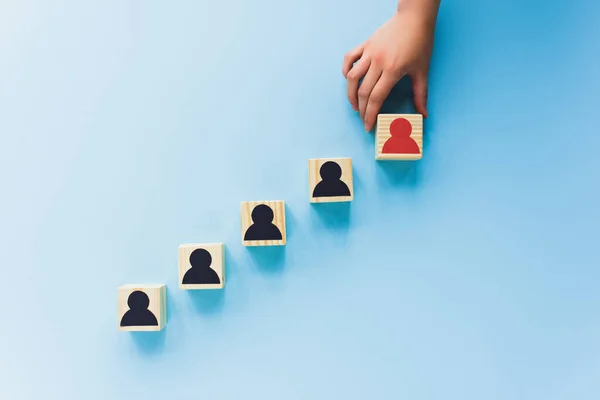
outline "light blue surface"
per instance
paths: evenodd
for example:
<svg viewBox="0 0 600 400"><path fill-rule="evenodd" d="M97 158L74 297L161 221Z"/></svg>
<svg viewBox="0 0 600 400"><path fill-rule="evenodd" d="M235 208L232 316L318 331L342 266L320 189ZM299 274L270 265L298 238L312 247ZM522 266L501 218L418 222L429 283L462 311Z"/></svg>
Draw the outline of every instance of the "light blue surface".
<svg viewBox="0 0 600 400"><path fill-rule="evenodd" d="M395 9L394 0L220 1L29 1L5 0L0 5L0 178L1 300L3 312L0 347L0 399L37 399L242 399L583 400L600 398L600 171L598 115L600 84L599 5L591 1L446 1L441 8L432 68L424 160L407 166L374 162L373 137L365 132L346 99L341 64L344 53L368 37ZM168 327L159 334L130 334L117 332L116 291L121 283L168 283ZM225 291L190 294L177 288L177 246L183 242L225 241L228 278ZM246 249L241 245L239 202L277 198L287 202L288 243L285 249ZM353 157L356 194L351 206L313 206L308 203L307 158ZM410 101L398 101L399 89L385 111L410 111Z"/></svg>

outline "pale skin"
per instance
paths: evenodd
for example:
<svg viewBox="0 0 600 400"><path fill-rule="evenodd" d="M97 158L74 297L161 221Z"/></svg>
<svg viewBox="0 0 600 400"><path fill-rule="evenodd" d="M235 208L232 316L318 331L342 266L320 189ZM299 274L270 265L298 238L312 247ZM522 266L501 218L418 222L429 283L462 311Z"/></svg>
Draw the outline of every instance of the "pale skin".
<svg viewBox="0 0 600 400"><path fill-rule="evenodd" d="M429 66L433 49L434 33L440 0L399 0L396 13L368 39L345 55L343 63L343 73L347 81L348 99L354 110L359 112L366 131L372 131L382 105L387 98L391 90L403 77L408 75L412 82L415 110L426 118L428 117L427 104Z"/></svg>

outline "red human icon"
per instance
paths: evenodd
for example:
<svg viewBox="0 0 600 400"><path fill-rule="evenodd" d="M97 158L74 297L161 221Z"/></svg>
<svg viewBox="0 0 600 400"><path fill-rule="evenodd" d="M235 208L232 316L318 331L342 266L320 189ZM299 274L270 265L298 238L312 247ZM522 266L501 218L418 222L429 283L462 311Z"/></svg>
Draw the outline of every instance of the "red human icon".
<svg viewBox="0 0 600 400"><path fill-rule="evenodd" d="M385 143L382 149L382 153L391 154L420 154L420 150L418 144L411 138L412 126L408 120L404 118L397 118L390 124L390 132L391 136Z"/></svg>

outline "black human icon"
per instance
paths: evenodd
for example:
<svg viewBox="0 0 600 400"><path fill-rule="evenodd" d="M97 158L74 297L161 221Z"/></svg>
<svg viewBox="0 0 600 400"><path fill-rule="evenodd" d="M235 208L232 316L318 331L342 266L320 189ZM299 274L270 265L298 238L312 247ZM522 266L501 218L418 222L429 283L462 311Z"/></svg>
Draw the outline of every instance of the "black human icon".
<svg viewBox="0 0 600 400"><path fill-rule="evenodd" d="M184 275L182 283L185 284L220 284L220 279L218 275L210 266L212 263L212 257L208 251L200 248L201 249L195 249L191 254L189 259L191 267Z"/></svg>
<svg viewBox="0 0 600 400"><path fill-rule="evenodd" d="M256 240L282 240L282 235L278 227L272 223L274 216L273 210L268 205L260 204L253 209L251 216L253 223L246 232L243 239L247 241Z"/></svg>
<svg viewBox="0 0 600 400"><path fill-rule="evenodd" d="M342 175L342 169L335 161L327 161L320 167L320 174L322 181L317 184L313 192L313 197L323 197L346 196L350 196L351 194L347 185L340 179Z"/></svg>
<svg viewBox="0 0 600 400"><path fill-rule="evenodd" d="M142 291L133 291L129 296L127 302L129 309L124 315L121 320L121 326L157 326L158 322L155 316L148 308L150 301L148 295Z"/></svg>

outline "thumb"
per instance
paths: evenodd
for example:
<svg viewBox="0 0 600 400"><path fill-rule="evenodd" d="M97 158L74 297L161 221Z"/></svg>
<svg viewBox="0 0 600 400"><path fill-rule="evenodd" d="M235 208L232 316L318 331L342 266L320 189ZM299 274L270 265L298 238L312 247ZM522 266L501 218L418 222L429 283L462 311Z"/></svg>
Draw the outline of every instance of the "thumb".
<svg viewBox="0 0 600 400"><path fill-rule="evenodd" d="M426 74L420 73L415 74L411 76L413 90L414 100L415 109L426 118L428 117L427 105L428 87L428 79Z"/></svg>

